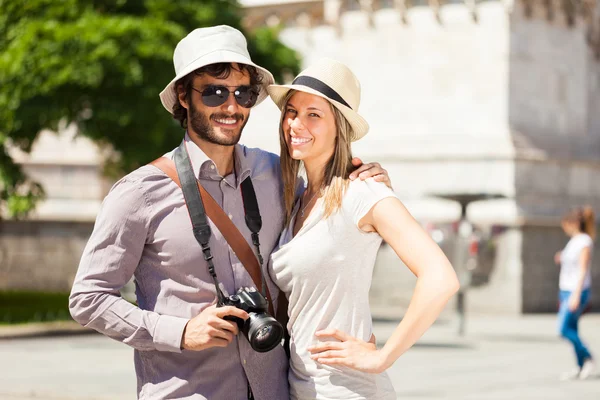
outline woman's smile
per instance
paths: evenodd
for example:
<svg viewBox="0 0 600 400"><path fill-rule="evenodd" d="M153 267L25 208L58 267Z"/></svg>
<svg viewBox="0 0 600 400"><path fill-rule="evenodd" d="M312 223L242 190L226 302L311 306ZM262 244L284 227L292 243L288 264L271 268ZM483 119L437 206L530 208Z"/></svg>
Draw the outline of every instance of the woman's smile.
<svg viewBox="0 0 600 400"><path fill-rule="evenodd" d="M297 147L305 145L311 142L312 142L312 138L302 137L295 136L291 136L290 138L290 142L292 146Z"/></svg>

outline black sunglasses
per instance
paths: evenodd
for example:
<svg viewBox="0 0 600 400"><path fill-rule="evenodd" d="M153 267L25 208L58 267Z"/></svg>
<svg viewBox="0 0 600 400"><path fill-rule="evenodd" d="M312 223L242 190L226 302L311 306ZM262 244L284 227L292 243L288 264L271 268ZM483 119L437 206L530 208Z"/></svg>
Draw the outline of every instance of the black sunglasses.
<svg viewBox="0 0 600 400"><path fill-rule="evenodd" d="M214 85L208 85L202 90L192 87L192 89L200 93L202 97L202 101L206 106L215 107L222 105L227 101L231 92L229 88L234 88L233 94L237 102L241 107L250 108L254 106L258 98L258 91L257 87L249 85L234 86Z"/></svg>

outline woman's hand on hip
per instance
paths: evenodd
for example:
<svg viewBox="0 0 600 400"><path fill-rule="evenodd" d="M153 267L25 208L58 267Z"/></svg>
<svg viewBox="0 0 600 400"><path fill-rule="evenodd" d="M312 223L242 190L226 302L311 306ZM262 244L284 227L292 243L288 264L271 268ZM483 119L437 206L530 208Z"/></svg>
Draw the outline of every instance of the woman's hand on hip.
<svg viewBox="0 0 600 400"><path fill-rule="evenodd" d="M360 371L370 373L380 373L386 370L385 361L385 357L381 351L377 349L374 343L362 341L336 329L327 329L316 332L314 335L320 338L329 337L339 340L323 342L308 348L312 359L322 364L334 366L345 366Z"/></svg>

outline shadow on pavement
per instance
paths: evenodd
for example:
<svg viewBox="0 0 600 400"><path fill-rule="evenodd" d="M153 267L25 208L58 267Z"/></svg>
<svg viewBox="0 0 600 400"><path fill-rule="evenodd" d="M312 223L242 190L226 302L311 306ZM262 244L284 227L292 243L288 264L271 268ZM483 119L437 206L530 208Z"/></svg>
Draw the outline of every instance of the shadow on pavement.
<svg viewBox="0 0 600 400"><path fill-rule="evenodd" d="M516 343L559 343L561 339L557 336L539 335L513 334L478 334L477 338L482 340L489 341L518 342Z"/></svg>
<svg viewBox="0 0 600 400"><path fill-rule="evenodd" d="M417 342L412 347L419 348L423 348L446 349L454 349L471 350L475 350L477 347L471 344L461 343L444 343L424 342L426 343Z"/></svg>

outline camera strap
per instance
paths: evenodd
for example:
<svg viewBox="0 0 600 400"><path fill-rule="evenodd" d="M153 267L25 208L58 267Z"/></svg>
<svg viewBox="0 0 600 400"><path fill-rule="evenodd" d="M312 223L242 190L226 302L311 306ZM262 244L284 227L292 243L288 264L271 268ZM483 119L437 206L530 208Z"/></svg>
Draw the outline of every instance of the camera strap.
<svg viewBox="0 0 600 400"><path fill-rule="evenodd" d="M242 201L244 206L245 216L245 221L247 226L251 232L251 238L256 250L260 269L262 272L264 261L260 251L260 247L259 232L262 226L262 220L255 191L250 177L248 176L241 184ZM265 281L264 274L261 273L261 292L264 297L267 297L266 290L267 286Z"/></svg>
<svg viewBox="0 0 600 400"><path fill-rule="evenodd" d="M223 294L219 288L209 244L211 232L207 217L214 223L251 277L256 287L261 289L268 302L270 315L274 315L272 300L261 269L263 260L259 248L259 238L258 234L262 226L262 222L255 193L250 178L245 179L241 186L244 207L246 214L246 223L252 234L252 240L258 251L258 260L248 243L240 232L218 204L203 187L195 177L184 142L174 151L174 161L164 157L159 158L150 163L161 170L175 182L182 189L185 201L192 223L194 236L201 246L210 273L215 283L219 302L224 301Z"/></svg>

